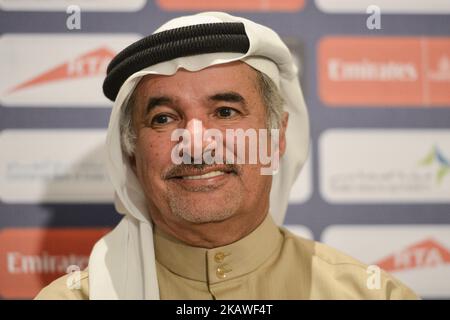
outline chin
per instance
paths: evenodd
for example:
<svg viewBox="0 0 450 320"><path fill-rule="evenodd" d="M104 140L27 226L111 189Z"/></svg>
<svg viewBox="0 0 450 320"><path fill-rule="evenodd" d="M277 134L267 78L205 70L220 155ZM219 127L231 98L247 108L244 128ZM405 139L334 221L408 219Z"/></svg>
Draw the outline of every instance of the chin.
<svg viewBox="0 0 450 320"><path fill-rule="evenodd" d="M239 209L242 205L244 197L244 193L241 186L230 183L219 188L216 188L194 192L176 188L170 188L167 197L169 206L174 216L191 223L206 223L223 221L233 216Z"/></svg>
<svg viewBox="0 0 450 320"><path fill-rule="evenodd" d="M194 197L188 200L184 200L179 198L169 200L169 205L173 215L181 219L190 223L201 224L207 223L220 222L228 219L235 215L240 205L240 201L236 201L239 199L234 199L235 201L226 201L214 202L211 207L211 199L203 201L198 200ZM202 205L203 202L207 205Z"/></svg>

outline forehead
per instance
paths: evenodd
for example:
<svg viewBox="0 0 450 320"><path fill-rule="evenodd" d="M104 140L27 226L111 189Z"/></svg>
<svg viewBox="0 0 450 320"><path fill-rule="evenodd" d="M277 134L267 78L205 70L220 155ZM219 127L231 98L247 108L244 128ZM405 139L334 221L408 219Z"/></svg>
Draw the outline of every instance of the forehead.
<svg viewBox="0 0 450 320"><path fill-rule="evenodd" d="M142 78L136 89L137 96L148 96L154 94L164 95L163 94L182 96L189 98L199 97L202 95L207 95L213 92L230 91L234 91L241 92L245 94L255 94L257 91L257 71L243 62L238 61L231 63L216 65L197 71L193 72L184 69L180 69L174 74L169 76L161 75L148 75Z"/></svg>

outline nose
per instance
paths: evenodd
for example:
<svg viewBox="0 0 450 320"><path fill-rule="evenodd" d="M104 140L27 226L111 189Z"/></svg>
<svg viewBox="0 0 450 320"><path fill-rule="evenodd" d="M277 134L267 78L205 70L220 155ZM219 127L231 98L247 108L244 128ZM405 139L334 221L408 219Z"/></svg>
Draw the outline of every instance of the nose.
<svg viewBox="0 0 450 320"><path fill-rule="evenodd" d="M183 160L190 160L189 164L190 163L197 164L202 164L203 162L205 152L215 147L215 142L213 138L209 135L205 134L207 129L204 122L196 118L193 118L186 123L185 132L188 136L183 136L183 141L185 141L183 152ZM190 159L185 159L188 157Z"/></svg>

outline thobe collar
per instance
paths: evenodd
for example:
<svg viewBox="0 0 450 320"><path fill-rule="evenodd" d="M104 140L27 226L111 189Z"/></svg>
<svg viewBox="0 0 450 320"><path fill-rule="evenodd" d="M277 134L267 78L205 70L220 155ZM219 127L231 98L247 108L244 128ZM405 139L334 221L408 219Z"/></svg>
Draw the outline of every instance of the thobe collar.
<svg viewBox="0 0 450 320"><path fill-rule="evenodd" d="M247 274L255 270L265 262L269 257L280 249L282 244L282 236L279 229L274 222L270 214L268 214L261 224L253 231L243 238L231 244L215 248L209 249L189 246L164 232L158 228L155 228L154 236L154 240L156 260L170 271L180 276L193 280L206 282L212 284L230 280Z"/></svg>

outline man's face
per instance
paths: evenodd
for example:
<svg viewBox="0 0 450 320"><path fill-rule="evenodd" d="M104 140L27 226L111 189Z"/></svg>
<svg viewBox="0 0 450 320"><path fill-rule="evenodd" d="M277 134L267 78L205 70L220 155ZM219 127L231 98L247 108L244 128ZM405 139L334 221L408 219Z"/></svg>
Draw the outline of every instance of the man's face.
<svg viewBox="0 0 450 320"><path fill-rule="evenodd" d="M260 94L256 71L243 62L236 62L227 64L214 66L195 72L180 70L171 76L152 75L143 78L137 87L133 123L137 136L135 153L130 162L142 186L147 199L149 212L156 225L186 225L221 221L234 217L253 215L263 215L267 213L272 177L268 175L261 175L261 164L203 164L199 165L187 164L175 165L171 154L178 141L171 141L171 136L175 129L185 129L197 135L200 123L203 131L213 128L223 133L223 151L226 143L226 129L267 129L267 113ZM280 132L280 153L284 152L284 128ZM202 138L203 148L210 142ZM194 153L193 148L189 155L193 158ZM250 152L246 143L246 154Z"/></svg>

